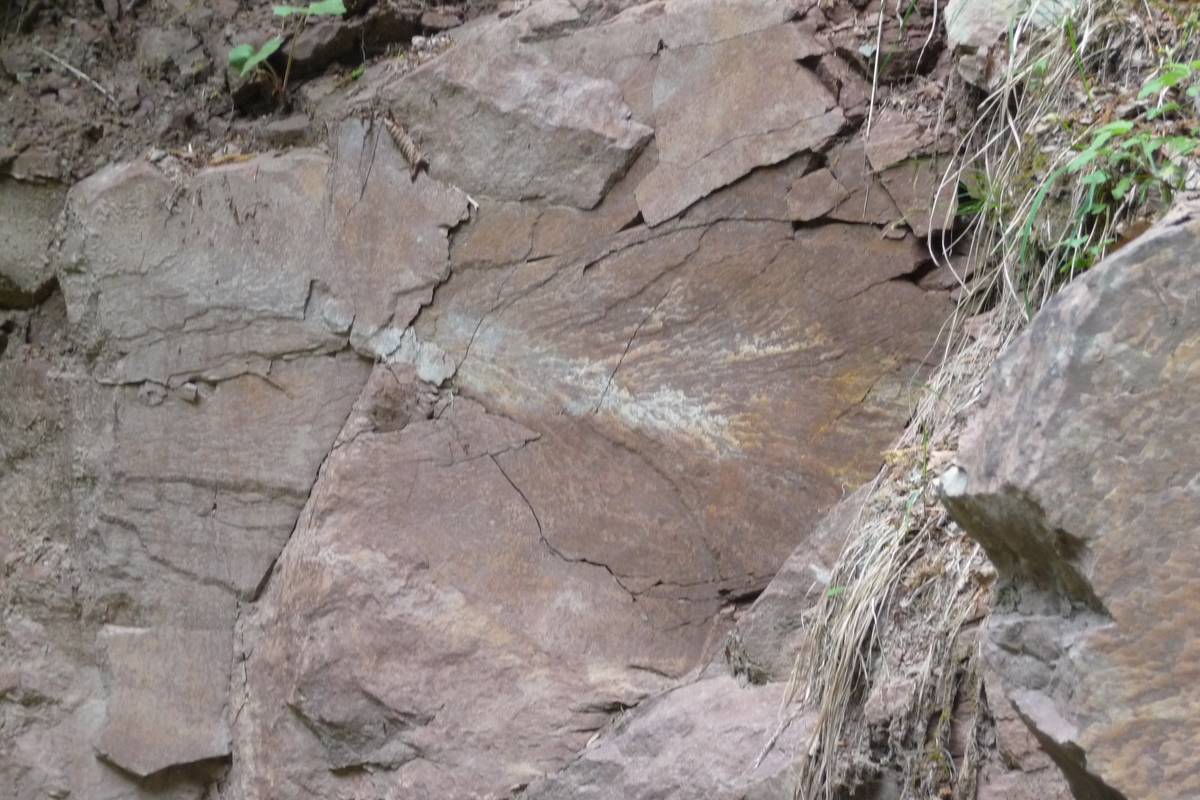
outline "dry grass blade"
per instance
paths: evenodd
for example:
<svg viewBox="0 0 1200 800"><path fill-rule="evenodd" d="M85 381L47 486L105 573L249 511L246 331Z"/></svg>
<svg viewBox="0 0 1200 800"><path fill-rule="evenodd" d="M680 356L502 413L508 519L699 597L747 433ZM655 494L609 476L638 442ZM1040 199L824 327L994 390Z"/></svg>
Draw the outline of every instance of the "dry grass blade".
<svg viewBox="0 0 1200 800"><path fill-rule="evenodd" d="M112 93L94 79L55 54L35 44L33 48L35 52L50 60L80 80L85 82L101 94L115 108L119 105Z"/></svg>

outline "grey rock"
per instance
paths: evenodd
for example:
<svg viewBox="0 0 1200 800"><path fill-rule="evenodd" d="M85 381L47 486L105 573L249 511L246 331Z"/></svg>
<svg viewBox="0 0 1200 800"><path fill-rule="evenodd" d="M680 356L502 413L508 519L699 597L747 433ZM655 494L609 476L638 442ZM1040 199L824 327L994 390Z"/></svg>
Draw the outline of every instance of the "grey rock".
<svg viewBox="0 0 1200 800"><path fill-rule="evenodd" d="M41 185L0 178L0 249L0 308L25 308L37 304L48 296L54 279L54 270L49 251L55 235L55 227L65 200L66 188L56 185Z"/></svg>
<svg viewBox="0 0 1200 800"><path fill-rule="evenodd" d="M788 202L789 216L796 221L807 222L818 219L830 213L849 197L850 193L837 179L830 170L823 168L800 177L788 190Z"/></svg>
<svg viewBox="0 0 1200 800"><path fill-rule="evenodd" d="M421 14L420 21L421 27L427 30L438 31L447 30L458 26L462 24L461 18L456 14L441 11L429 10Z"/></svg>
<svg viewBox="0 0 1200 800"><path fill-rule="evenodd" d="M302 143L310 132L311 122L306 114L298 113L285 118L273 121L264 126L262 133L263 139L273 147L287 147Z"/></svg>
<svg viewBox="0 0 1200 800"><path fill-rule="evenodd" d="M202 75L209 65L209 61L199 40L185 28L169 28L147 27L139 33L137 44L137 61L142 70L155 78L163 77L173 80L193 80Z"/></svg>
<svg viewBox="0 0 1200 800"><path fill-rule="evenodd" d="M1200 366L1200 271L1194 267L1200 235L1200 206L1193 201L1057 295L995 366L984 403L962 443L958 463L966 479L944 500L957 521L984 546L1004 581L989 635L989 660L1007 686L1014 708L1067 776L1076 797L1163 799L1200 794L1200 693L1193 641L1183 634L1200 612L1192 588L1200 576L1194 533L1200 525L1200 459L1186 432L1200 429L1200 409L1193 397Z"/></svg>
<svg viewBox="0 0 1200 800"><path fill-rule="evenodd" d="M229 731L225 714L228 701L228 672L232 649L232 630L227 626L214 630L185 629L161 627L155 630L109 626L101 630L98 643L104 654L108 693L107 718L96 747L102 757L139 776L147 776L173 765L186 764L226 756L230 751Z"/></svg>
<svg viewBox="0 0 1200 800"><path fill-rule="evenodd" d="M421 174L413 182L400 154L386 144L375 145L381 129L367 130L356 120L340 127L337 160L305 150L278 159L266 158L201 172L177 191L168 178L149 164L130 164L101 171L72 190L74 225L68 233L63 284L73 322L84 339L111 344L101 349L101 376L124 383L151 379L170 386L188 380L219 380L242 374L264 374L273 358L290 353L330 353L346 347L346 337L331 331L321 311L334 296L353 319L349 342L370 356L369 341L388 326L402 331L449 271L446 230L467 217L466 196ZM148 225L152 220L172 234L146 240L119 227ZM131 263L144 280L133 282L124 278ZM418 224L395 226L395 218L425 220ZM408 255L398 267L391 258L398 251ZM141 315L127 314L130 307L141 307ZM365 148L374 158L358 158Z"/></svg>
<svg viewBox="0 0 1200 800"><path fill-rule="evenodd" d="M522 796L535 800L621 800L646 797L668 797L683 800L731 800L748 797L773 797L782 800L792 794L782 790L791 776L793 760L806 744L812 726L811 717L778 718L784 684L744 688L729 676L713 676L696 681L649 700L621 717L567 768L531 784Z"/></svg>
<svg viewBox="0 0 1200 800"><path fill-rule="evenodd" d="M510 39L514 32L500 30L461 45L404 77L378 88L382 98L423 147L433 175L464 188L473 195L486 195L507 201L540 198L581 208L595 207L649 139L653 131L635 121L617 86L609 81L566 71L530 48L516 46Z"/></svg>

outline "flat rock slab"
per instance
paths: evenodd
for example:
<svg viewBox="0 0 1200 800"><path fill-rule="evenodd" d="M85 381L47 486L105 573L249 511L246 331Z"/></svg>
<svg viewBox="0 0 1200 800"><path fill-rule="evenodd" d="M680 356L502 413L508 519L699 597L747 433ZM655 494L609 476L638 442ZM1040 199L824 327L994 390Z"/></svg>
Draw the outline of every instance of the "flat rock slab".
<svg viewBox="0 0 1200 800"><path fill-rule="evenodd" d="M884 240L871 228L833 225L794 233L787 223L730 220L616 234L574 255L523 263L448 281L418 322L418 333L458 360L457 386L540 431L550 424L556 433L526 450L513 465L533 493L554 509L548 534L563 551L608 565L619 575L642 582L752 584L765 580L792 549L797 522L831 506L844 484L856 483L868 474L904 405L902 388L923 353L922 336L933 335L946 301L897 278L922 258L913 242ZM591 451L606 447L640 476L629 485L678 502L678 510L657 522L647 520L637 549L630 551L626 528L590 516L620 484L599 482L570 490L588 503L555 504L559 482L589 466ZM885 320L897 304L930 324L921 333L898 330Z"/></svg>
<svg viewBox="0 0 1200 800"><path fill-rule="evenodd" d="M211 680L214 675L226 675L232 646L232 630L224 625L218 630L140 629L109 626L100 631L99 644L104 653L109 696L107 721L96 747L100 756L139 776L147 776L171 766L223 757L230 752L230 737L227 719L228 682Z"/></svg>
<svg viewBox="0 0 1200 800"><path fill-rule="evenodd" d="M516 46L512 39L515 32L505 27L460 46L399 80L385 83L377 89L380 98L424 146L432 174L470 192L505 200L541 199L583 208L595 207L652 136L653 130L635 120L618 87L608 80L565 70L532 48Z"/></svg>
<svg viewBox="0 0 1200 800"><path fill-rule="evenodd" d="M717 188L731 183L757 167L778 163L799 152L821 148L843 129L845 121L833 95L800 61L823 53L823 47L796 24L786 24L715 43L670 49L662 54L654 85L655 138L660 157L658 166L642 181L637 190L638 203L647 224L654 225L672 217Z"/></svg>
<svg viewBox="0 0 1200 800"><path fill-rule="evenodd" d="M943 479L948 507L963 527L983 544L1007 584L991 623L989 658L1008 687L1014 707L1069 778L1076 797L1158 799L1200 795L1200 642L1188 635L1200 615L1200 553L1195 544L1200 522L1200 454L1189 434L1200 429L1200 408L1193 395L1200 379L1200 207L1194 201L1059 293L996 365L984 405L962 443L957 470Z"/></svg>
<svg viewBox="0 0 1200 800"><path fill-rule="evenodd" d="M410 367L377 367L367 389L328 459L269 588L244 626L249 676L236 739L234 782L248 799L299 793L301 786L366 794L401 785L425 796L496 796L567 764L613 712L648 698L710 659L729 627L725 598L758 590L848 484L864 480L908 412L911 382L949 306L943 294L926 292L904 278L924 257L915 241L886 239L871 226L835 224L795 231L787 219L786 188L807 163L802 159L762 171L702 201L682 221L612 231L612 209L598 207L575 239L560 234L554 256L526 259L549 212L490 202L457 236L452 252L463 259L414 322L411 338L446 355L453 367L451 400ZM889 321L898 305L908 310L903 329Z"/></svg>

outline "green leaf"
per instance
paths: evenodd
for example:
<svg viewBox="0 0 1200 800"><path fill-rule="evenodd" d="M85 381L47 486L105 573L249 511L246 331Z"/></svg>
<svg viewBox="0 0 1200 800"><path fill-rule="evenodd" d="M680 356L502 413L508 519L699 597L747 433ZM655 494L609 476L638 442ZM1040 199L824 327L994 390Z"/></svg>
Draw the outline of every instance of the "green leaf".
<svg viewBox="0 0 1200 800"><path fill-rule="evenodd" d="M240 69L253 54L254 52L253 46L247 43L243 43L230 50L228 57L229 64L236 69Z"/></svg>
<svg viewBox="0 0 1200 800"><path fill-rule="evenodd" d="M1191 77L1194 70L1191 64L1173 63L1167 65L1161 74L1145 83L1138 96L1141 99L1161 92L1166 89L1170 88Z"/></svg>
<svg viewBox="0 0 1200 800"><path fill-rule="evenodd" d="M1116 136L1123 136L1132 130L1135 122L1126 120L1118 120L1109 123L1098 129L1092 143L1090 149L1099 149L1111 139Z"/></svg>
<svg viewBox="0 0 1200 800"><path fill-rule="evenodd" d="M277 36L263 44L257 51L250 52L251 48L248 44L237 47L230 54L230 64L239 70L239 74L244 77L277 51L283 43L283 37Z"/></svg>
<svg viewBox="0 0 1200 800"><path fill-rule="evenodd" d="M1182 107L1177 103L1172 101L1151 109L1146 114L1146 120L1152 120L1169 113L1179 111Z"/></svg>
<svg viewBox="0 0 1200 800"><path fill-rule="evenodd" d="M350 76L351 80L357 80L362 77L365 71L365 63L364 65L360 65L350 72Z"/></svg>
<svg viewBox="0 0 1200 800"><path fill-rule="evenodd" d="M1186 92L1186 96L1190 98L1195 98L1200 97L1200 84L1195 84L1188 88Z"/></svg>
<svg viewBox="0 0 1200 800"><path fill-rule="evenodd" d="M346 14L346 9L342 0L319 0L319 2L312 2L306 7L301 7L289 5L275 5L272 10L275 15L281 17L288 17L296 15L313 16L342 16Z"/></svg>
<svg viewBox="0 0 1200 800"><path fill-rule="evenodd" d="M1125 176L1120 179L1112 191L1112 194L1115 199L1120 200L1125 197L1132 185L1133 180L1130 176Z"/></svg>
<svg viewBox="0 0 1200 800"><path fill-rule="evenodd" d="M1178 158L1186 156L1196 150L1200 145L1200 139L1186 136L1173 136L1165 138L1164 143L1168 152L1174 157Z"/></svg>
<svg viewBox="0 0 1200 800"><path fill-rule="evenodd" d="M1066 171L1071 174L1076 173L1091 163L1100 154L1095 147L1091 147L1081 153L1066 166Z"/></svg>
<svg viewBox="0 0 1200 800"><path fill-rule="evenodd" d="M1082 185L1094 186L1103 184L1109 182L1109 175L1103 170L1096 170L1087 174L1081 181Z"/></svg>
<svg viewBox="0 0 1200 800"><path fill-rule="evenodd" d="M1029 212L1022 226L1019 236L1021 243L1021 261L1027 261L1031 252L1030 245L1033 226L1040 212L1042 206L1054 183L1064 172L1066 168L1061 168L1052 172L1038 190L1031 204Z"/></svg>
<svg viewBox="0 0 1200 800"><path fill-rule="evenodd" d="M832 598L838 597L844 593L846 587L842 586L832 586L826 591L826 596Z"/></svg>
<svg viewBox="0 0 1200 800"><path fill-rule="evenodd" d="M346 9L342 0L321 0L318 2L313 2L308 5L307 12L309 16L342 16L346 14Z"/></svg>

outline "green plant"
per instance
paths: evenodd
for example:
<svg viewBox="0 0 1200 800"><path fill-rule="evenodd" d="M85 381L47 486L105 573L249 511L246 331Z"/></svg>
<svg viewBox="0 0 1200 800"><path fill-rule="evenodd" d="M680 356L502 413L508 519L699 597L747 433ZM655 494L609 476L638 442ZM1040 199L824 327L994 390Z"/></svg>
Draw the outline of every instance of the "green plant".
<svg viewBox="0 0 1200 800"><path fill-rule="evenodd" d="M228 57L230 65L243 77L261 67L269 71L272 70L266 60L279 49L283 42L283 36L275 36L260 47L256 49L249 43L243 43L233 48L229 53Z"/></svg>
<svg viewBox="0 0 1200 800"><path fill-rule="evenodd" d="M319 0L303 7L288 5L276 5L272 7L273 14L282 19L297 18L292 30L273 37L257 49L247 42L235 46L229 53L229 63L243 77L260 69L269 76L278 94L282 97L286 90L292 66L295 41L310 17L331 16L345 16L346 10L343 0ZM292 42L288 50L288 60L281 80L267 60L279 50L285 39L285 34L290 35Z"/></svg>
<svg viewBox="0 0 1200 800"><path fill-rule="evenodd" d="M1030 216L1037 214L1050 184L1064 175L1076 176L1080 199L1076 206L1071 228L1055 245L1060 255L1060 271L1070 273L1086 270L1098 262L1116 239L1112 236L1116 214L1123 208L1142 207L1153 202L1166 207L1186 179L1186 159L1200 147L1200 138L1187 133L1171 119L1182 111L1180 102L1165 99L1176 89L1192 100L1200 95L1200 60L1187 63L1169 63L1144 83L1138 95L1139 101L1157 95L1156 104L1133 118L1111 121L1096 128L1086 146L1077 146L1077 154L1048 181Z"/></svg>

